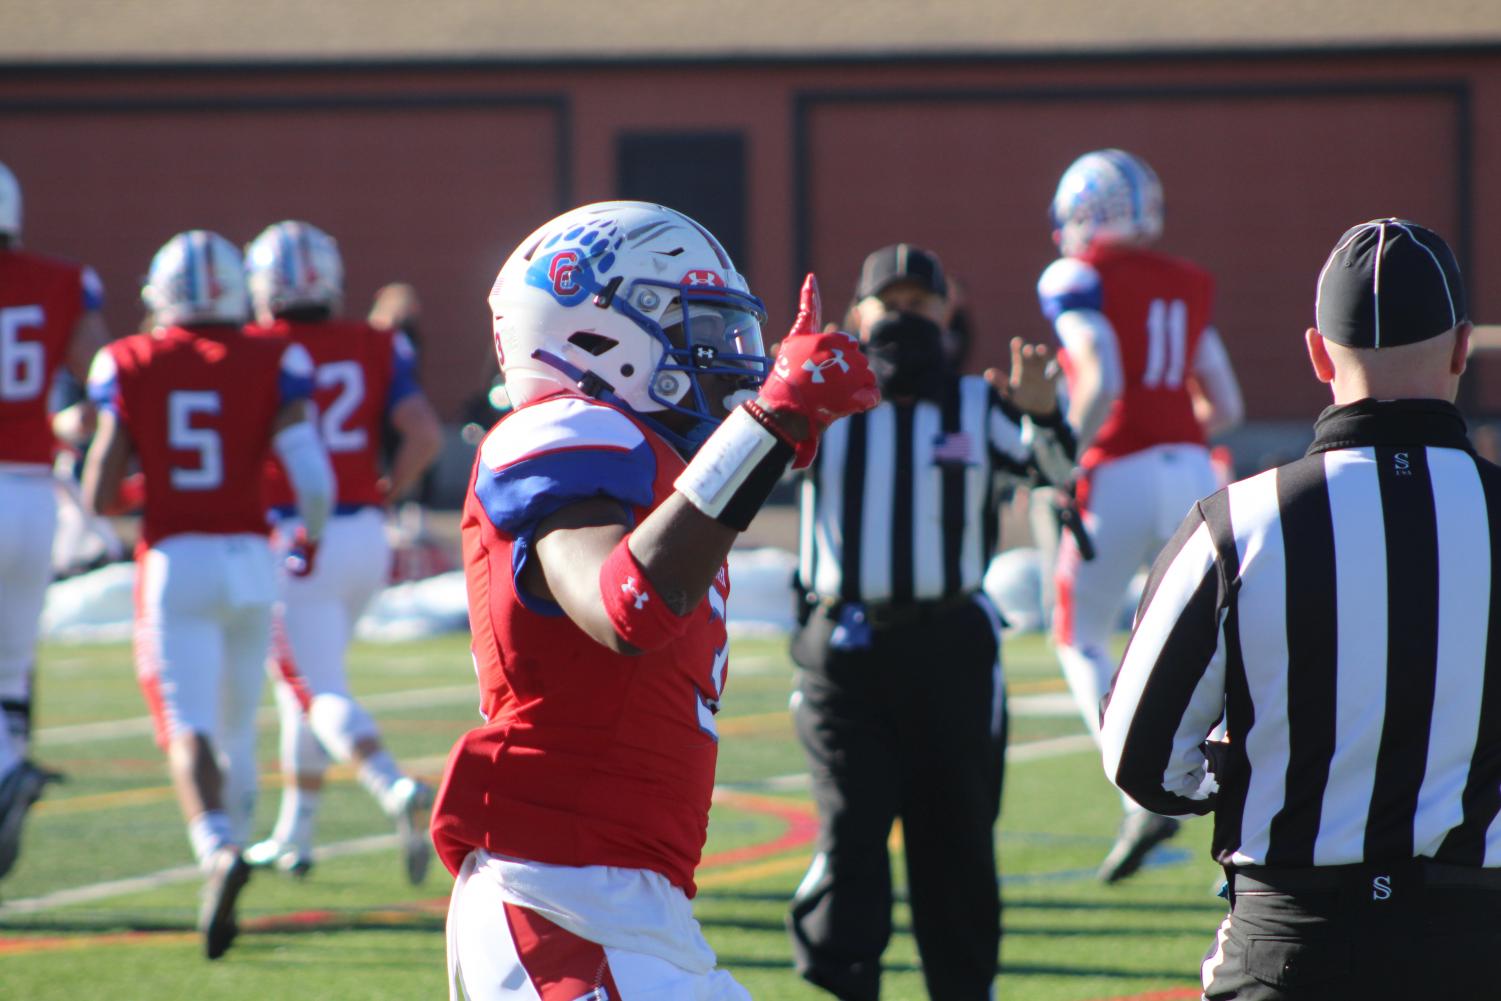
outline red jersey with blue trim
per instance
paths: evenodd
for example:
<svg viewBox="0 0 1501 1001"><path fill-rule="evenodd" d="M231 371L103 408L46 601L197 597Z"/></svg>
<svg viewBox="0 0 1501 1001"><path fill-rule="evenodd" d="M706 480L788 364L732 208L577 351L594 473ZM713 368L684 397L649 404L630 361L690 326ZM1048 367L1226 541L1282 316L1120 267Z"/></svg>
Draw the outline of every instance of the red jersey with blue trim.
<svg viewBox="0 0 1501 1001"><path fill-rule="evenodd" d="M1085 469L1160 444L1205 442L1203 429L1193 412L1192 399L1186 386L1201 336L1211 321L1214 288L1212 276L1193 263L1141 248L1104 246L1054 262L1042 275L1038 287L1043 310L1050 322L1071 309L1094 309L1104 314L1115 332L1123 379L1122 390L1079 463ZM1060 357L1068 373L1066 350Z"/></svg>
<svg viewBox="0 0 1501 1001"><path fill-rule="evenodd" d="M58 367L66 359L75 326L82 313L102 306L102 288L92 269L77 264L14 250L0 250L0 463L51 464L55 444L48 411L49 394Z"/></svg>
<svg viewBox="0 0 1501 1001"><path fill-rule="evenodd" d="M418 391L414 373L415 355L405 335L356 321L334 320L315 324L279 321L268 327L251 327L246 331L256 337L284 338L304 346L315 368L314 402L317 408L320 435L328 452L337 485L336 502L340 511L385 503L378 485L380 453L386 416L398 403ZM266 501L269 508L288 514L295 510L295 496L281 462L273 456L267 464L265 478Z"/></svg>
<svg viewBox="0 0 1501 1001"><path fill-rule="evenodd" d="M167 327L117 340L99 352L89 372L89 396L100 408L113 410L129 435L144 478L143 548L182 533L229 534L269 532L260 486L275 419L285 406L312 394L312 365L303 347L283 341L250 337L233 326Z"/></svg>
<svg viewBox="0 0 1501 1001"><path fill-rule="evenodd" d="M656 870L692 897L693 875L704 844L717 755L714 715L725 681L728 656L725 611L730 586L725 567L682 635L662 650L629 656L614 653L589 637L555 605L525 593L518 584L538 523L564 506L600 496L617 500L638 524L669 495L685 461L636 417L591 399L568 393L529 404L502 418L480 446L461 522L474 660L486 724L463 737L453 751L433 815L433 839L446 866L455 874L472 848L537 862L572 866L601 865Z"/></svg>

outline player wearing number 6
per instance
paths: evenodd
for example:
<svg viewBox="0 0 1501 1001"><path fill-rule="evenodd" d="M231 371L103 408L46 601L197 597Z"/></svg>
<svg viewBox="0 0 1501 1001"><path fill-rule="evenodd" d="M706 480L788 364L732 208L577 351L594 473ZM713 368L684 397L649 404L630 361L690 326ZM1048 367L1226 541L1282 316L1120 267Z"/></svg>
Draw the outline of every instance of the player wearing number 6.
<svg viewBox="0 0 1501 1001"><path fill-rule="evenodd" d="M462 737L451 754L432 820L438 854L456 878L448 920L451 996L483 1001L564 997L741 999L749 996L717 963L691 914L694 874L704 843L717 754L716 718L727 677L728 551L789 465L811 463L820 431L831 421L877 403L874 379L850 335L820 332L816 285L809 275L797 320L773 368L762 347L763 310L717 240L690 218L657 204L608 202L578 208L536 230L506 261L489 295L497 353L515 409L492 429L480 446L461 522L475 663L485 724Z"/></svg>
<svg viewBox="0 0 1501 1001"><path fill-rule="evenodd" d="M349 694L345 658L357 619L390 574L391 551L385 535L383 506L418 480L441 448L441 425L415 379L414 353L404 334L337 317L343 294L343 263L335 240L307 222L286 221L269 226L247 247L247 282L257 323L249 333L303 346L314 361L317 421L336 479L336 507L316 551L305 542L286 470L278 460L267 465L267 497L286 565L278 580L279 599L271 665L281 720L281 756L284 786L279 816L269 839L252 846L245 855L253 865L275 865L299 875L311 866L314 820L329 756L358 765L358 779L395 823L402 837L404 870L412 884L422 881L433 853L424 822L432 790L402 772L382 744L375 722ZM382 436L387 418L400 437L388 478L379 469Z"/></svg>
<svg viewBox="0 0 1501 1001"><path fill-rule="evenodd" d="M55 441L48 416L48 398L58 367L64 365L81 379L107 334L99 312L103 292L92 268L20 250L23 197L15 176L0 163L0 878L10 870L18 855L22 820L46 783L46 774L27 759L31 720L31 692L37 630L52 567L51 550L58 512L51 472Z"/></svg>
<svg viewBox="0 0 1501 1001"><path fill-rule="evenodd" d="M255 719L270 639L274 572L260 482L266 457L274 451L288 472L308 536L316 542L333 501L327 456L308 417L314 367L300 345L243 334L248 308L240 253L218 234L196 230L173 237L154 257L142 295L154 315L155 329L114 342L96 355L88 376L89 396L100 409L98 433L85 461L83 494L91 511L114 510L128 464L136 458L144 478L144 509L137 558L135 653L137 674L167 758L192 847L206 878L199 921L209 959L221 956L236 934L234 903L250 872L240 853L249 833L256 790Z"/></svg>
<svg viewBox="0 0 1501 1001"><path fill-rule="evenodd" d="M1218 488L1205 444L1206 436L1224 431L1241 421L1241 395L1223 343L1212 324L1213 279L1195 264L1147 248L1162 232L1162 190L1156 174L1146 163L1121 149L1105 149L1080 156L1063 174L1052 204L1053 237L1063 256L1047 268L1037 284L1042 307L1062 343L1060 358L1067 378L1070 422L1080 435L1081 469L1076 489L1083 520L1097 552L1092 560L1083 560L1072 534L1061 540L1055 577L1054 639L1064 674L1090 730L1098 736L1101 703L1115 669L1108 644L1126 588L1136 571L1155 557L1192 503ZM1152 847L1177 831L1178 821L1149 814L1128 800L1120 835L1099 873L1109 883L1131 875Z"/></svg>

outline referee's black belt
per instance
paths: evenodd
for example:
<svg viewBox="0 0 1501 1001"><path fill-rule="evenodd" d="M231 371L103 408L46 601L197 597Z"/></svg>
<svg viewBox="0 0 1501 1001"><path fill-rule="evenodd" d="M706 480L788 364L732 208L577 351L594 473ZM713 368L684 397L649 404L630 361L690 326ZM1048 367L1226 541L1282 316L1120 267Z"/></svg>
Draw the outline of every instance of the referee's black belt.
<svg viewBox="0 0 1501 1001"><path fill-rule="evenodd" d="M947 598L901 602L874 602L860 603L824 598L814 599L833 618L838 619L842 610L851 605L859 605L870 628L883 629L910 626L934 619L972 604L975 592L966 593Z"/></svg>
<svg viewBox="0 0 1501 1001"><path fill-rule="evenodd" d="M1463 888L1501 891L1501 869L1464 866L1438 862L1427 858L1416 858L1391 864L1373 863L1318 867L1247 867L1230 869L1230 880L1233 893L1278 893L1289 894L1351 890L1381 892L1380 887L1390 890L1396 881L1416 881L1429 888Z"/></svg>

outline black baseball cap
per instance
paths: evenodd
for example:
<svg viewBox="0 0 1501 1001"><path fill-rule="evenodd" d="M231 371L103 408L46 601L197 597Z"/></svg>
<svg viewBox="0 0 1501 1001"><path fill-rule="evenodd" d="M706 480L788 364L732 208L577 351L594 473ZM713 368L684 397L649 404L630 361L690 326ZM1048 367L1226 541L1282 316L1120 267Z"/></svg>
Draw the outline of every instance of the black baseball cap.
<svg viewBox="0 0 1501 1001"><path fill-rule="evenodd" d="M868 255L862 266L856 292L856 300L878 295L889 286L904 281L915 283L940 296L947 296L947 283L937 257L929 251L906 243L900 243L881 248Z"/></svg>
<svg viewBox="0 0 1501 1001"><path fill-rule="evenodd" d="M1421 342L1446 332L1467 319L1467 305L1463 281L1454 255L1443 239L1427 228L1407 220L1388 218L1365 222L1343 233L1320 273L1316 295L1316 326L1322 337L1353 348L1381 348Z"/></svg>

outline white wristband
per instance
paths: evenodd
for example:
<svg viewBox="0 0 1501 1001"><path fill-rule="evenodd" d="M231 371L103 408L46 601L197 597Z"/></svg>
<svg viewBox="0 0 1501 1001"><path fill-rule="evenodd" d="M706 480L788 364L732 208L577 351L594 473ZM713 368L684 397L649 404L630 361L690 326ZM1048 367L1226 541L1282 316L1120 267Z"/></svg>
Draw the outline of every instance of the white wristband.
<svg viewBox="0 0 1501 1001"><path fill-rule="evenodd" d="M794 453L792 448L742 407L735 409L704 443L674 484L676 490L703 513L738 531L745 531L792 460Z"/></svg>

